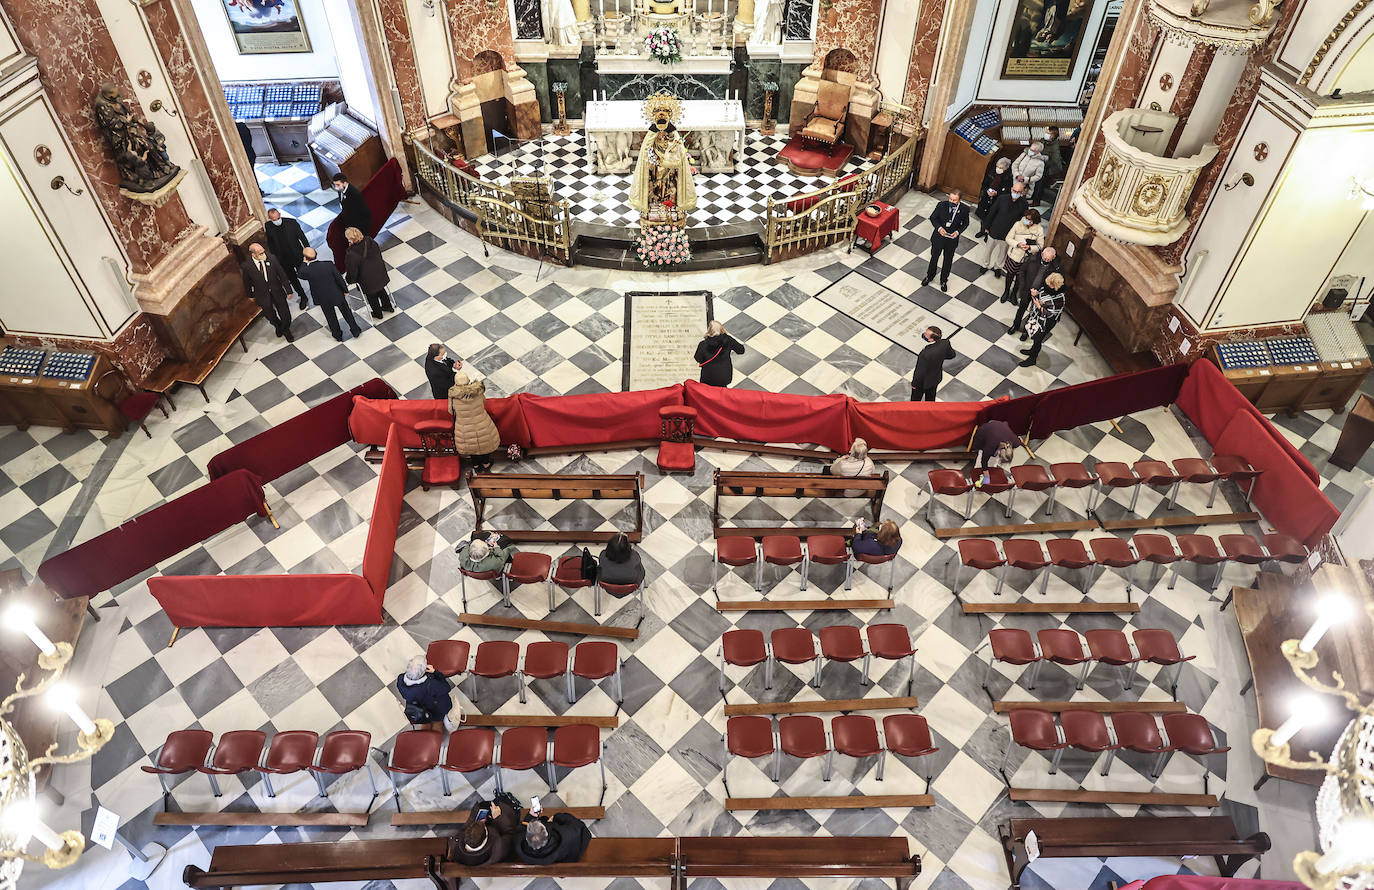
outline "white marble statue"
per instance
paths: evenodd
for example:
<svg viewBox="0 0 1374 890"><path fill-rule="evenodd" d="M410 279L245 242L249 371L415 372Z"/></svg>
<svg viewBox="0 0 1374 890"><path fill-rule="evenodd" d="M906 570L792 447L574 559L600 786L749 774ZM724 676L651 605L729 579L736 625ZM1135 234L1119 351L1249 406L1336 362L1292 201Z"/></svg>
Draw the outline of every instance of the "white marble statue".
<svg viewBox="0 0 1374 890"><path fill-rule="evenodd" d="M622 173L628 170L635 162L631 154L631 133L622 131L607 131L596 133L595 138L598 160L598 172Z"/></svg>
<svg viewBox="0 0 1374 890"><path fill-rule="evenodd" d="M785 0L757 0L755 7L753 41L759 44L770 44L779 42L781 30L781 19Z"/></svg>
<svg viewBox="0 0 1374 890"><path fill-rule="evenodd" d="M734 145L734 134L729 131L710 131L699 134L702 153L703 167L708 170L718 170L730 167L730 155Z"/></svg>
<svg viewBox="0 0 1374 890"><path fill-rule="evenodd" d="M549 41L553 46L567 47L582 46L582 37L571 0L549 0Z"/></svg>

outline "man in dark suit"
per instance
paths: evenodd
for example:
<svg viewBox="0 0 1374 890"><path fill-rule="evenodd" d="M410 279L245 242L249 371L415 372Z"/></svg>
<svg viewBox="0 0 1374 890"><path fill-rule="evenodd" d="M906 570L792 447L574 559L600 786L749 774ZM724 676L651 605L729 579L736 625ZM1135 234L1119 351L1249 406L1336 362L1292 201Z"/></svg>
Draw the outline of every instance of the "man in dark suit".
<svg viewBox="0 0 1374 890"><path fill-rule="evenodd" d="M1018 307L1014 320L1007 330L1008 334L1021 332L1023 340L1027 339L1023 326L1025 315L1034 297L1038 297L1043 288L1046 277L1053 273L1063 273L1055 248L1046 246L1038 255L1028 256L1021 269L1017 285Z"/></svg>
<svg viewBox="0 0 1374 890"><path fill-rule="evenodd" d="M330 331L336 341L343 341L342 333L336 311L342 315L355 339L361 332L358 322L347 301L347 286L341 274L333 264L319 259L315 248L307 247L303 252L305 261L299 271L299 276L309 283L311 293L316 304L321 307Z"/></svg>
<svg viewBox="0 0 1374 890"><path fill-rule="evenodd" d="M949 192L947 200L939 203L930 218L934 229L931 238L931 257L926 276L921 282L924 287L936 276L938 262L943 258L939 271L941 291L947 291L949 275L953 257L959 241L960 233L966 229L969 223L969 207L962 203L960 191L956 189Z"/></svg>
<svg viewBox="0 0 1374 890"><path fill-rule="evenodd" d="M250 259L241 264L241 271L248 296L258 304L264 315L274 327L277 337L284 337L289 342L295 342L290 329L291 319L289 305L291 283L279 261L268 253L261 243L254 242L250 247Z"/></svg>
<svg viewBox="0 0 1374 890"><path fill-rule="evenodd" d="M944 339L940 328L931 325L922 333L922 338L927 344L918 355L913 375L911 401L934 401L937 389L943 377L943 363L955 357L955 353L950 343Z"/></svg>
<svg viewBox="0 0 1374 890"><path fill-rule="evenodd" d="M268 210L268 224L266 228L267 245L269 253L278 258L299 297L299 309L303 312L307 307L307 294L297 275L297 271L303 261L303 250L309 247L309 242L297 220L283 216L277 208Z"/></svg>
<svg viewBox="0 0 1374 890"><path fill-rule="evenodd" d="M342 229L353 227L357 228L366 236L371 235L371 212L360 189L351 185L346 175L340 172L333 175L332 180L333 188L340 194L341 210L338 218Z"/></svg>

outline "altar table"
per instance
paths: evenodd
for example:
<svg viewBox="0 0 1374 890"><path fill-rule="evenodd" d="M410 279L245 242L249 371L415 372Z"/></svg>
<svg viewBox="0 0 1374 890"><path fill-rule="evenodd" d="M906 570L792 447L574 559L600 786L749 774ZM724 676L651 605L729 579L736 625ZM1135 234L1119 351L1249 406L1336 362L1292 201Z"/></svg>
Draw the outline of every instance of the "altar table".
<svg viewBox="0 0 1374 890"><path fill-rule="evenodd" d="M745 119L741 100L685 100L681 102L682 114L676 125L693 160L698 173L734 172L742 160L745 140ZM631 173L638 158L638 151L649 128L642 114L643 102L631 100L589 101L584 108L588 170L595 174Z"/></svg>
<svg viewBox="0 0 1374 890"><path fill-rule="evenodd" d="M897 231L899 226L898 208L875 200L874 205L881 209L877 217L871 217L861 210L856 221L855 235L848 250L852 251L855 242L861 239L868 241L871 256L881 244L886 236Z"/></svg>

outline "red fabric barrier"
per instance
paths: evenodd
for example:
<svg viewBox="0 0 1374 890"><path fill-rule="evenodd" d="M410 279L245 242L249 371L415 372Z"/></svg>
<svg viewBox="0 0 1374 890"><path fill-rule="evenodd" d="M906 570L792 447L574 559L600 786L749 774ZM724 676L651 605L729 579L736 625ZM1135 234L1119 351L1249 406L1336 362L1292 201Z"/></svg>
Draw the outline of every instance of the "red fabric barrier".
<svg viewBox="0 0 1374 890"><path fill-rule="evenodd" d="M402 182L400 165L393 157L386 162L361 190L370 212L371 226L367 235L374 236L379 232L399 203L406 195ZM332 251L334 263L340 272L344 272L347 244L343 230L336 217L327 230L326 242ZM329 184L321 184L322 189Z"/></svg>
<svg viewBox="0 0 1374 890"><path fill-rule="evenodd" d="M45 561L38 569L38 575L53 592L62 597L92 596L112 588L186 549L211 537L254 514L266 516L263 487L255 475L245 470L235 470Z"/></svg>
<svg viewBox="0 0 1374 890"><path fill-rule="evenodd" d="M398 427L399 441L403 448L421 448L421 441L414 424L423 420L453 420L446 400L418 399L376 399L360 398L355 401L348 423L353 440L361 444L381 446L385 444L389 430L393 424ZM504 398L488 398L485 402L486 409L496 425L503 445L517 444L526 449L531 443L520 405L522 395Z"/></svg>
<svg viewBox="0 0 1374 890"><path fill-rule="evenodd" d="M388 434L370 521L362 566L362 574L380 606L388 583L398 532L399 519L406 485L407 468L404 450L399 441L399 431L394 425Z"/></svg>
<svg viewBox="0 0 1374 890"><path fill-rule="evenodd" d="M1188 371L1187 365L1175 364L1145 371L1123 374L1047 391L1035 408L1030 434L1032 439L1043 439L1057 431L1128 415L1140 411L1172 404L1177 398Z"/></svg>
<svg viewBox="0 0 1374 890"><path fill-rule="evenodd" d="M852 440L849 422L848 399L845 395L806 396L716 387L689 381L685 385L686 404L698 410L695 431L701 435L763 443L815 444L840 452L848 451Z"/></svg>
<svg viewBox="0 0 1374 890"><path fill-rule="evenodd" d="M1029 433L1035 410L1043 398L1043 394L1033 394L1013 399L1004 397L992 402L985 402L976 422L978 426L990 420L999 420L1008 424L1014 432L1023 437Z"/></svg>
<svg viewBox="0 0 1374 890"><path fill-rule="evenodd" d="M317 405L294 417L223 451L209 461L208 472L212 480L236 469L249 469L265 484L349 441L348 419L355 396L379 399L396 397L395 391L379 377L369 381Z"/></svg>
<svg viewBox="0 0 1374 890"><path fill-rule="evenodd" d="M320 626L378 624L382 622L381 601L375 597L364 579L354 574L319 574L315 575L168 576L149 578L149 589L175 627L241 627Z"/></svg>
<svg viewBox="0 0 1374 890"><path fill-rule="evenodd" d="M1289 455L1302 471L1316 484L1321 485L1320 474L1307 458L1247 400L1211 361L1200 360L1193 363L1177 399L1178 406L1193 422L1209 442L1214 443L1236 412L1250 413L1261 421L1266 430Z"/></svg>
<svg viewBox="0 0 1374 890"><path fill-rule="evenodd" d="M849 398L847 411L852 436L864 438L873 450L929 450L954 447L966 448L974 427L987 402L859 402Z"/></svg>
<svg viewBox="0 0 1374 890"><path fill-rule="evenodd" d="M1267 422L1251 413L1242 411L1236 412L1214 443L1215 452L1238 455L1263 472L1255 481L1251 497L1254 504L1279 531L1315 546L1321 536L1327 533L1339 517L1339 512L1266 429Z"/></svg>
<svg viewBox="0 0 1374 890"><path fill-rule="evenodd" d="M659 408L683 404L683 392L681 384L658 389L612 393L545 397L519 394L520 407L535 447L557 447L600 444L637 439L657 439L660 434Z"/></svg>
<svg viewBox="0 0 1374 890"><path fill-rule="evenodd" d="M1157 876L1144 881L1137 880L1121 886L1118 890L1305 890L1305 885L1298 882L1254 879L1247 879L1178 874Z"/></svg>

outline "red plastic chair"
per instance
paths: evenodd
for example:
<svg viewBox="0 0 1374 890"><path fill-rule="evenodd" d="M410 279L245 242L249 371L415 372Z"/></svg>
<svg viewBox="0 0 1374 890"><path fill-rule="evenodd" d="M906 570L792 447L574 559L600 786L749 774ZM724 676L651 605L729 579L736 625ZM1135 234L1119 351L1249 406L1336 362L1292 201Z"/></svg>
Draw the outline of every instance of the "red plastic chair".
<svg viewBox="0 0 1374 890"><path fill-rule="evenodd" d="M561 678L564 682L566 695L571 701L572 695L572 680L569 668L570 648L567 643L546 640L531 642L526 646L523 670L520 672L522 687L527 686L530 679L550 679Z"/></svg>
<svg viewBox="0 0 1374 890"><path fill-rule="evenodd" d="M1139 563L1139 558L1125 540L1112 536L1095 538L1089 540L1089 546L1092 552L1095 563L1106 568L1124 568L1129 569L1124 575L1128 597L1133 587L1133 568Z"/></svg>
<svg viewBox="0 0 1374 890"><path fill-rule="evenodd" d="M1289 564L1300 564L1305 561L1309 554L1308 548L1299 541L1287 535L1275 532L1262 535L1263 546L1271 560Z"/></svg>
<svg viewBox="0 0 1374 890"><path fill-rule="evenodd" d="M1092 569L1095 564L1083 541L1074 538L1056 538L1046 541L1046 548L1052 565L1059 568L1071 570L1089 570L1084 573L1080 589L1086 596L1092 577ZM1049 572L1042 583L1041 594L1045 593Z"/></svg>
<svg viewBox="0 0 1374 890"><path fill-rule="evenodd" d="M1041 657L1032 670L1029 688L1035 688L1039 673L1045 661L1050 661L1065 667L1082 666L1076 685L1076 689L1082 690L1092 660L1091 656L1084 651L1081 638L1074 630L1060 628L1039 629L1037 636Z"/></svg>
<svg viewBox="0 0 1374 890"><path fill-rule="evenodd" d="M583 578L581 574L581 566L582 562L580 553L573 555L562 557L558 562L548 581L548 594L549 612L555 611L554 589L555 585L570 593L574 590L591 587L596 583L594 579Z"/></svg>
<svg viewBox="0 0 1374 890"><path fill-rule="evenodd" d="M1171 694L1175 699L1183 662L1193 660L1196 656L1182 656L1176 640L1171 632L1166 629L1137 629L1133 633L1133 639L1141 661L1147 661L1162 667L1175 666L1175 671L1171 688ZM1130 683L1134 683L1134 667Z"/></svg>
<svg viewBox="0 0 1374 890"><path fill-rule="evenodd" d="M926 521L934 528L934 522L931 517L931 511L936 500L936 495L953 496L968 494L968 503L964 511L959 514L961 520L966 520L972 507L974 489L972 484L961 471L948 469L928 470L928 482L931 496L928 501L926 511Z"/></svg>
<svg viewBox="0 0 1374 890"><path fill-rule="evenodd" d="M850 590L853 567L849 549L843 536L837 535L812 535L806 539L807 560L806 564L809 581L809 566L813 564L826 565L839 565L845 565L844 590Z"/></svg>
<svg viewBox="0 0 1374 890"><path fill-rule="evenodd" d="M426 662L444 677L451 677L466 672L471 645L467 641L453 640L435 640L428 645L426 652Z"/></svg>
<svg viewBox="0 0 1374 890"><path fill-rule="evenodd" d="M992 539L980 538L963 538L958 543L960 565L956 568L953 587L955 596L958 597L960 592L960 575L964 566L977 570L988 570L1000 567L1005 568L1002 574L1004 579L1006 561L998 550L996 542ZM998 581L997 592L1001 591L1001 580Z"/></svg>
<svg viewBox="0 0 1374 890"><path fill-rule="evenodd" d="M1251 506L1251 496L1255 481L1262 472L1251 465L1244 458L1234 455L1214 455L1208 461L1219 477L1234 482L1241 491L1247 505ZM1207 506L1211 508L1216 492L1215 486Z"/></svg>
<svg viewBox="0 0 1374 890"><path fill-rule="evenodd" d="M724 536L716 539L716 550L713 571L712 591L718 594L718 584L721 565L740 567L751 565L757 565L755 587L755 591L761 591L761 567L756 544L752 538L741 536Z"/></svg>
<svg viewBox="0 0 1374 890"><path fill-rule="evenodd" d="M516 676L521 704L526 702L525 684L518 668L519 656L519 644L514 641L480 641L469 673L471 690L468 698L475 700L475 678L496 679L512 676Z"/></svg>
<svg viewBox="0 0 1374 890"><path fill-rule="evenodd" d="M397 775L419 775L439 765L443 738L443 734L434 730L409 730L398 733L385 769L392 784L393 796L398 813L401 809Z"/></svg>
<svg viewBox="0 0 1374 890"><path fill-rule="evenodd" d="M764 716L734 716L727 718L726 732L722 737L724 752L722 763L722 781L728 798L730 794L728 783L728 764L732 756L740 756L752 759L771 755L773 762L772 780L777 783L780 777L780 763L771 720Z"/></svg>
<svg viewBox="0 0 1374 890"><path fill-rule="evenodd" d="M1147 583L1140 588L1147 591L1152 588L1158 579L1160 566L1175 564L1181 557L1175 549L1171 538L1167 535L1150 533L1138 533L1133 535L1131 543L1140 561L1150 563L1151 567Z"/></svg>
<svg viewBox="0 0 1374 890"><path fill-rule="evenodd" d="M1036 751L1059 751L1068 744L1061 739L1053 714L1049 712L1025 709L1011 711L1009 716L1010 728L1008 743L999 771L1007 785L1011 784L1006 768L1014 747L1019 746ZM1057 768L1057 757L1051 764L1050 773L1053 774Z"/></svg>
<svg viewBox="0 0 1374 890"><path fill-rule="evenodd" d="M575 703L577 699L574 677L590 680L594 683L608 677L613 677L615 684L615 699L618 704L624 701L621 672L622 664L617 643L606 641L584 641L577 644L574 651L569 677L569 703Z"/></svg>
<svg viewBox="0 0 1374 890"><path fill-rule="evenodd" d="M175 730L170 733L154 757L154 765L140 767L143 772L157 775L163 794L165 807L171 790L165 778L171 775L181 775L199 770L205 763L213 744L213 733L199 729Z"/></svg>
<svg viewBox="0 0 1374 890"><path fill-rule="evenodd" d="M1199 534L1182 534L1175 537L1182 559L1175 561L1168 586L1170 590L1174 589L1183 563L1185 562L1200 566L1216 566L1217 570L1209 586L1209 591L1214 590L1222 574L1226 557L1218 548L1214 539L1207 535Z"/></svg>
<svg viewBox="0 0 1374 890"><path fill-rule="evenodd" d="M257 768L262 775L269 797L275 798L275 791L271 781L271 775L287 775L306 770L313 762L319 738L317 732L296 730L278 733L273 737L264 757Z"/></svg>
<svg viewBox="0 0 1374 890"><path fill-rule="evenodd" d="M1138 753L1159 755L1165 749L1153 714L1138 712L1118 712L1111 714L1112 726L1117 742L1117 749L1124 749ZM1102 770L1103 776L1108 773L1116 752L1112 749L1109 753Z"/></svg>
<svg viewBox="0 0 1374 890"><path fill-rule="evenodd" d="M416 421L413 428L420 436L424 457L421 479L422 489L427 492L432 485L455 486L462 478L461 459L455 449L453 438L453 427L450 421L438 419Z"/></svg>
<svg viewBox="0 0 1374 890"><path fill-rule="evenodd" d="M1062 489L1073 489L1088 488L1096 483L1097 477L1086 469L1081 463L1067 462L1050 464L1050 474L1056 484L1052 490L1045 510L1047 515L1051 513L1056 502L1058 493ZM1091 507L1093 492L1089 491L1089 507Z"/></svg>
<svg viewBox="0 0 1374 890"><path fill-rule="evenodd" d="M895 574L895 565L896 553L882 555L861 553L852 554L855 561L862 564L874 566L884 564L889 564L889 580L887 586L887 591L890 596L893 589Z"/></svg>
<svg viewBox="0 0 1374 890"><path fill-rule="evenodd" d="M1018 666L1038 663L1041 658L1028 631L1014 628L997 628L989 632L991 655L981 687L991 695L988 685L997 662Z"/></svg>
<svg viewBox="0 0 1374 890"><path fill-rule="evenodd" d="M743 667L751 667L761 663L765 664L765 688L771 688L771 672L772 668L764 636L761 630L753 629L737 629L728 631L723 634L719 653L721 658L719 682L719 689L724 694L725 672L725 664Z"/></svg>
<svg viewBox="0 0 1374 890"><path fill-rule="evenodd" d="M523 770L533 770L547 762L549 744L547 727L520 726L507 729L501 734L498 750L497 785L498 792L504 790L504 784L502 771L506 769Z"/></svg>
<svg viewBox="0 0 1374 890"><path fill-rule="evenodd" d="M531 551L515 551L507 564L503 576L503 589L504 603L507 607L511 606L510 596L513 588L527 584L543 584L547 582L552 569L552 558L547 554Z"/></svg>
<svg viewBox="0 0 1374 890"><path fill-rule="evenodd" d="M449 734L443 755L439 763L444 796L451 796L449 772L470 773L492 766L494 762L496 743L496 733L494 729L483 727L466 727Z"/></svg>
<svg viewBox="0 0 1374 890"><path fill-rule="evenodd" d="M1036 492L1051 490L1056 486L1056 482L1048 473L1046 467L1036 464L1024 464L1011 467L1010 472L1015 485L1008 502L1005 514L1006 518L1011 518L1017 493L1022 490ZM1049 500L1047 499L1045 513L1049 512Z"/></svg>
<svg viewBox="0 0 1374 890"><path fill-rule="evenodd" d="M599 580L594 593L594 614L599 617L601 613L601 595L603 591L615 598L622 598L635 595L638 617L636 626L643 620L644 612L643 601L644 581L637 584L617 584Z"/></svg>
<svg viewBox="0 0 1374 890"><path fill-rule="evenodd" d="M790 715L780 718L778 725L778 739L781 752L797 758L806 759L816 757L825 757L822 766L822 781L829 781L831 764L829 756L830 750L823 721L820 717L809 715Z"/></svg>
<svg viewBox="0 0 1374 890"><path fill-rule="evenodd" d="M800 538L792 535L767 535L762 538L760 549L763 563L780 566L801 565L801 577L800 590L806 590L807 570L806 561ZM759 583L756 588L762 590L762 562L759 566Z"/></svg>
<svg viewBox="0 0 1374 890"><path fill-rule="evenodd" d="M1124 668L1128 666L1132 669L1128 672L1123 671L1123 690L1130 688L1140 656L1132 652L1127 637L1123 631L1114 629L1091 629L1084 634L1091 656L1100 663Z"/></svg>
<svg viewBox="0 0 1374 890"><path fill-rule="evenodd" d="M1105 751L1113 751L1118 747L1108 730L1106 719L1102 713L1083 710L1067 710L1060 713L1060 722L1066 743L1065 747L1071 747L1097 755ZM1056 753L1050 772L1056 771L1065 748L1061 748ZM1104 764L1101 775L1105 775L1110 766L1110 760Z"/></svg>
<svg viewBox="0 0 1374 890"><path fill-rule="evenodd" d="M465 583L467 579L499 582L502 593L503 601L508 607L509 599L506 591L502 569L478 572L465 570L459 566L461 599L464 611L467 611L466 587Z"/></svg>
<svg viewBox="0 0 1374 890"><path fill-rule="evenodd" d="M1000 596L1008 570L1012 568L1030 571L1042 571L1041 586L1041 595L1045 593L1050 573L1044 571L1050 564L1039 542L1033 539L1010 538L1003 541L1003 551L1006 561L994 594Z"/></svg>
<svg viewBox="0 0 1374 890"><path fill-rule="evenodd" d="M337 730L327 734L317 752L313 763L309 768L316 781L320 797L328 797L325 775L340 776L362 769L369 779L374 799L377 793L376 783L369 766L370 732L354 730Z"/></svg>
<svg viewBox="0 0 1374 890"><path fill-rule="evenodd" d="M1177 489L1182 479L1181 475L1177 473L1164 461L1145 459L1136 461L1133 465L1133 471L1141 480L1141 485L1148 486L1157 490L1163 488L1166 505L1166 509L1173 510Z"/></svg>
<svg viewBox="0 0 1374 890"><path fill-rule="evenodd" d="M1259 566L1268 558L1264 549L1258 540L1248 534L1228 534L1219 536L1218 541L1228 561L1246 565ZM1228 591L1227 595L1219 609L1224 610L1233 598L1233 593Z"/></svg>
<svg viewBox="0 0 1374 890"><path fill-rule="evenodd" d="M1173 460L1172 464L1175 472L1183 482L1190 484L1209 484L1213 486L1212 494L1214 498L1216 486L1220 478L1216 472L1203 458L1179 458ZM1178 493L1181 486L1177 486L1169 506L1171 510L1176 504ZM1209 497L1209 509L1212 503Z"/></svg>
<svg viewBox="0 0 1374 890"><path fill-rule="evenodd" d="M1202 715L1187 713L1162 714L1163 729L1167 737L1167 746L1157 761L1151 777L1157 780L1175 752L1182 751L1198 758L1203 758L1210 754L1225 753L1232 749L1228 746L1218 746L1213 730L1207 720ZM1204 794L1207 792L1209 773L1203 761Z"/></svg>
<svg viewBox="0 0 1374 890"><path fill-rule="evenodd" d="M598 805L603 804L607 786L604 761L602 755L604 748L598 727L590 724L573 724L557 727L553 735L553 755L547 766L550 788L554 793L558 791L555 766L571 769L598 762L600 769L602 787Z"/></svg>
<svg viewBox="0 0 1374 890"><path fill-rule="evenodd" d="M832 750L827 756L828 760L826 772L833 772L833 756L835 752L857 759L882 755L885 749L880 741L876 721L869 715L850 714L831 718L830 729L833 743ZM875 779L882 782L885 763L885 757L879 757Z"/></svg>
<svg viewBox="0 0 1374 890"><path fill-rule="evenodd" d="M896 661L910 656L907 690L909 696L914 681L915 655L916 651L911 642L908 630L905 625L893 623L869 624L865 629L871 656L882 659ZM867 669L870 662L865 662L865 686L868 680Z"/></svg>
<svg viewBox="0 0 1374 890"><path fill-rule="evenodd" d="M810 630L805 628L777 628L770 633L770 653L774 665L779 661L790 664L799 664L812 663L814 667L813 677L810 685L818 687L821 661L817 651L815 638Z"/></svg>
<svg viewBox="0 0 1374 890"><path fill-rule="evenodd" d="M1110 462L1098 461L1093 469L1097 477L1096 500L1090 495L1088 513L1094 515L1103 502L1110 497L1110 489L1132 488L1132 497L1127 512L1134 512L1138 498L1141 479L1135 475L1127 464L1120 462Z"/></svg>
<svg viewBox="0 0 1374 890"><path fill-rule="evenodd" d="M199 770L207 775L215 797L222 796L216 776L240 774L258 766L266 744L266 734L258 730L237 730L223 733Z"/></svg>
<svg viewBox="0 0 1374 890"><path fill-rule="evenodd" d="M925 758L932 754L937 753L940 749L934 746L928 724L925 718L919 715L908 713L899 713L886 716L883 721L884 748L894 754L905 757L922 758L922 764L925 768L926 793L929 793L933 772ZM882 765L880 760L880 775Z"/></svg>
<svg viewBox="0 0 1374 890"><path fill-rule="evenodd" d="M848 663L863 659L861 674L861 685L868 685L869 655L864 646L863 638L858 627L849 625L833 625L820 628L817 634L820 642L821 659L817 663L817 673L815 685L818 689L822 681L822 671L827 660Z"/></svg>

